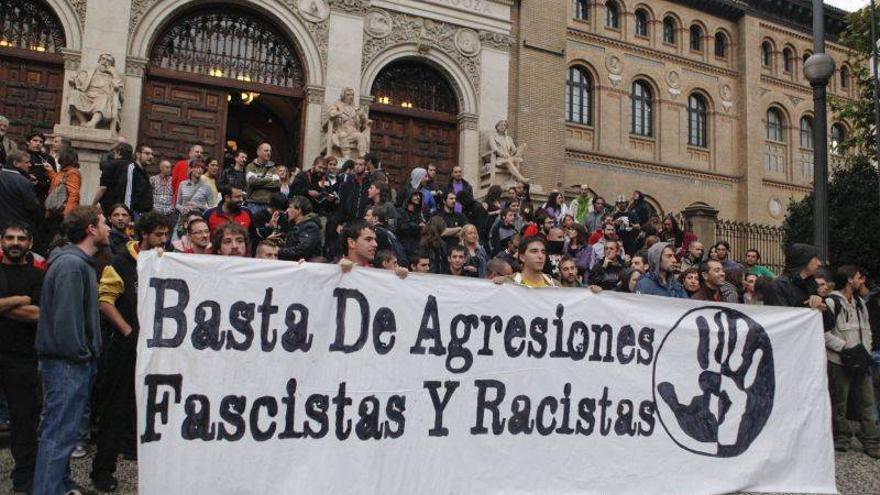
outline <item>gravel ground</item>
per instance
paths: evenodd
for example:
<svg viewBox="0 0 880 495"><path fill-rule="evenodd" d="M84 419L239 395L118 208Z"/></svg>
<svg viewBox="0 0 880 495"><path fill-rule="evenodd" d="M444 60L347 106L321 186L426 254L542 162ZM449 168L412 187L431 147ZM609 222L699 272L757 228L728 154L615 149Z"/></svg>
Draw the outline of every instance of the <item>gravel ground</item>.
<svg viewBox="0 0 880 495"><path fill-rule="evenodd" d="M880 460L874 460L860 452L837 453L836 464L838 487L841 495L873 495L880 494ZM120 483L116 493L123 494L137 494L137 466L135 461L125 461L120 458L117 471L117 478ZM12 493L9 475L12 468L12 460L8 448L3 448L0 453L0 493L7 494ZM84 458L73 462L74 479L83 486L91 488L88 477L88 473L91 463L94 446L90 446L90 454ZM759 495L757 494L738 494L742 495Z"/></svg>

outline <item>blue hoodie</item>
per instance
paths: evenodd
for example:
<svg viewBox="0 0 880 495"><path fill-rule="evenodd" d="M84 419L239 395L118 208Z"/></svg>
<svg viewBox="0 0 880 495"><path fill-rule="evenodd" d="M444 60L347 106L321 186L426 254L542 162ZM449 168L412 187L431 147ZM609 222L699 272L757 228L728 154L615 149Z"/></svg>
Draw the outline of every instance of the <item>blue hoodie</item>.
<svg viewBox="0 0 880 495"><path fill-rule="evenodd" d="M49 267L44 279L40 302L41 313L38 324L35 348L38 355L44 359L59 359L82 363L93 361L99 357L102 346L98 305L98 290L96 270L96 259L88 255L75 245L69 245L53 251L49 259Z"/></svg>
<svg viewBox="0 0 880 495"><path fill-rule="evenodd" d="M669 244L664 242L660 242L653 245L648 252L648 259L650 270L638 279L635 292L641 294L688 299L688 295L679 281L670 273L666 275L666 282L665 286L661 281L660 274L661 256L663 251Z"/></svg>

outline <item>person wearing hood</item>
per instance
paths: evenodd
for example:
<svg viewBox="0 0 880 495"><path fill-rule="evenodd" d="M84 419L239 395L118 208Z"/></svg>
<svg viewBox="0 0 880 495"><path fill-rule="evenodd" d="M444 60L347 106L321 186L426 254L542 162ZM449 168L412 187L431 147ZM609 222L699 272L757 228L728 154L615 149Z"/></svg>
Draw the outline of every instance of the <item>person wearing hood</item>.
<svg viewBox="0 0 880 495"><path fill-rule="evenodd" d="M287 212L289 230L287 232L285 246L279 250L277 257L281 260L298 261L303 259L307 260L321 255L322 251L320 222L318 216L312 212L312 205L309 199L304 196L296 196L291 199Z"/></svg>
<svg viewBox="0 0 880 495"><path fill-rule="evenodd" d="M95 255L109 244L109 227L100 209L93 206L76 206L64 220L64 229L71 244L53 251L44 281L39 304L40 310L35 347L40 363L44 401L44 410L34 478L34 493L45 494L66 493L76 488L69 476L69 459L79 438L79 419L83 416L102 348Z"/></svg>
<svg viewBox="0 0 880 495"><path fill-rule="evenodd" d="M648 259L650 270L641 277L637 283L635 293L687 299L688 296L681 284L674 275L674 267L676 262L674 249L669 243L657 242L648 251Z"/></svg>
<svg viewBox="0 0 880 495"><path fill-rule="evenodd" d="M433 192L429 186L429 179L427 170L423 168L417 167L412 170L409 185L411 190L420 192L422 196L422 210L426 217L429 217L437 211L437 207Z"/></svg>
<svg viewBox="0 0 880 495"><path fill-rule="evenodd" d="M801 308L807 307L821 311L825 310L826 306L822 298L818 294L818 286L815 277L822 264L818 256L818 251L814 246L800 243L794 243L785 250L785 268L783 274L764 286L762 291L765 305Z"/></svg>

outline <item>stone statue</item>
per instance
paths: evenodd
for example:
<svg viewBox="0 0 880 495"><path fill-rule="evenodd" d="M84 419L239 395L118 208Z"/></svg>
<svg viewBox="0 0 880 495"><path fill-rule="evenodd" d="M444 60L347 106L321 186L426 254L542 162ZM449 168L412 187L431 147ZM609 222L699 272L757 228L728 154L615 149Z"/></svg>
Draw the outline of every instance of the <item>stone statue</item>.
<svg viewBox="0 0 880 495"><path fill-rule="evenodd" d="M516 180L527 184L530 180L522 175L520 168L524 160L523 155L526 148L526 144L516 145L511 137L507 133L509 125L507 120L501 120L495 125L496 133L489 138L490 158L490 166L497 168L506 168Z"/></svg>
<svg viewBox="0 0 880 495"><path fill-rule="evenodd" d="M326 124L326 157L335 156L346 159L364 156L369 151L372 121L368 118L366 108L354 104L355 92L351 87L343 89L340 100L328 107L328 120ZM352 152L357 152L354 157Z"/></svg>
<svg viewBox="0 0 880 495"><path fill-rule="evenodd" d="M97 67L90 73L86 71L80 71L69 83L72 87L69 99L69 103L73 124L90 128L106 127L115 132L119 127L119 114L123 97L124 82L116 70L114 57L109 53L99 55Z"/></svg>

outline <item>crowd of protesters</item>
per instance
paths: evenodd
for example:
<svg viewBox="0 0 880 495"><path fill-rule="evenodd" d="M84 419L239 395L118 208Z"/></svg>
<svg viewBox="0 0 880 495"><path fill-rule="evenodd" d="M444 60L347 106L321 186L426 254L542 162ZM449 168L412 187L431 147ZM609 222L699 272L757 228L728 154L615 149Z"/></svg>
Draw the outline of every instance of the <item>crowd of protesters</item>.
<svg viewBox="0 0 880 495"><path fill-rule="evenodd" d="M835 448L848 450L853 433L847 418L861 421L860 439L867 455L880 459L872 372L880 362L879 291L858 266L839 266L826 281L814 248L797 243L786 250L786 269L778 277L761 263L761 254L752 248L736 261L724 239L707 246L673 216L657 217L640 191L617 196L612 204L592 194L587 184L580 185L570 202L556 189L543 201L532 200L528 184L490 187L481 200L456 165L442 182L434 165L413 168L403 186L394 191L375 154L348 161L318 157L305 172L274 164L270 143L259 144L253 157L239 149L224 166L196 144L178 161L156 156L147 144L117 143L101 164L100 184L93 198L82 198L77 152L66 142L33 134L21 148L4 139L5 166L0 173L0 386L5 397L15 467L11 476L15 491L53 495L80 491L69 478L69 458L86 456L88 442L97 444L90 474L96 489L114 491L117 456L136 457L134 379L137 333L137 254L152 249L196 254L324 263L339 262L346 271L358 266L393 270L403 277L416 273L469 277L526 286L579 288L594 293L609 291L717 302L802 307L822 312L827 350Z"/></svg>

